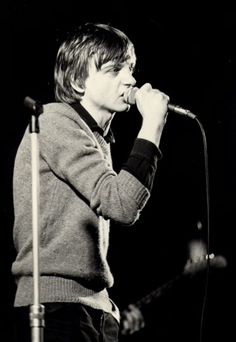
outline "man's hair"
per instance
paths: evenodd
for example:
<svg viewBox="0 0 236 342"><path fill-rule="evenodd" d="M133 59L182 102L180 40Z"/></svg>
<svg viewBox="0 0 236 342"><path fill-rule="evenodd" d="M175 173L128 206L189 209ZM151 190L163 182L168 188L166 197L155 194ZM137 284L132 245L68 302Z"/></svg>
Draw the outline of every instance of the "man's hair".
<svg viewBox="0 0 236 342"><path fill-rule="evenodd" d="M93 57L97 70L100 70L103 64L112 61L116 64L124 63L129 57L129 53L130 49L133 45L129 38L121 31L111 26L104 24L97 24L87 23L82 25L81 25L73 35L62 43L58 51L56 60L54 73L55 87L55 100L61 102L72 103L81 100L83 94L74 89L71 84L74 82L80 87L84 88L85 81L88 76L89 68L89 63Z"/></svg>

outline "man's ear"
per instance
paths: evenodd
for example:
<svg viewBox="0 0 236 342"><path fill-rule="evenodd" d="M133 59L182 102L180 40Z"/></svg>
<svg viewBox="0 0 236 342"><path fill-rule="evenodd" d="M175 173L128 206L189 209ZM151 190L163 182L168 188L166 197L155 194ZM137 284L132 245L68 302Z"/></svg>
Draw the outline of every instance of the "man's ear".
<svg viewBox="0 0 236 342"><path fill-rule="evenodd" d="M71 85L74 90L80 94L84 94L85 90L83 86L78 85L78 83L73 80L71 80Z"/></svg>

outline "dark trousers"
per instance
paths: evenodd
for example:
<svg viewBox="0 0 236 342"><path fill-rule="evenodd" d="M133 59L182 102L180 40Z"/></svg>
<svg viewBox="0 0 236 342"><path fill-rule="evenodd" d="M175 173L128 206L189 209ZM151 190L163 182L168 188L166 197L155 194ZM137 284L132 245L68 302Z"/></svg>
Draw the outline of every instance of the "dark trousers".
<svg viewBox="0 0 236 342"><path fill-rule="evenodd" d="M46 342L117 342L118 340L119 324L112 315L101 310L97 310L81 304L73 303L46 303L45 305L45 326L42 330L43 341ZM29 307L21 307L19 308L15 308L15 330L16 342L28 342L33 341L31 336L32 330L30 326L29 311Z"/></svg>

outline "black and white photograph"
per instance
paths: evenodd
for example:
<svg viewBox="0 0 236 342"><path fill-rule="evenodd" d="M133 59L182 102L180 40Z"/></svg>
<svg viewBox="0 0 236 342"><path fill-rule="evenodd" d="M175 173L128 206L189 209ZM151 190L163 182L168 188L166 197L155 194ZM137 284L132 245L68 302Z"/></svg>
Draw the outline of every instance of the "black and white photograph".
<svg viewBox="0 0 236 342"><path fill-rule="evenodd" d="M4 21L2 46L4 59L2 66L2 122L1 215L2 221L1 276L1 340L9 342L155 342L230 342L234 333L234 294L233 283L236 195L236 57L235 52L236 12L229 7L208 9L201 5L176 6L158 1L139 3L123 2L37 1L11 0L2 13Z"/></svg>

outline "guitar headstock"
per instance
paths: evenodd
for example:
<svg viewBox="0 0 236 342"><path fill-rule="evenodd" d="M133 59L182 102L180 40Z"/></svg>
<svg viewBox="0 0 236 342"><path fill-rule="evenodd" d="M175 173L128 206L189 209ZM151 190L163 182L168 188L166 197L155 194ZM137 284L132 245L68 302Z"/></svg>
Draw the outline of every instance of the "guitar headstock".
<svg viewBox="0 0 236 342"><path fill-rule="evenodd" d="M183 274L188 275L193 275L199 272L203 271L207 269L207 268L209 264L210 268L225 268L227 265L227 261L225 257L221 255L214 256L213 254L208 255L201 259L197 261L188 261L185 266L184 269Z"/></svg>

